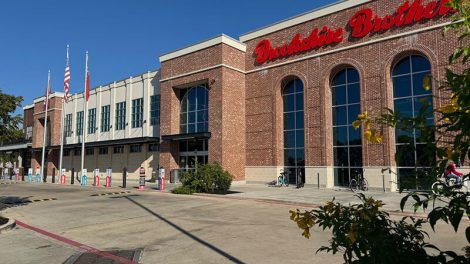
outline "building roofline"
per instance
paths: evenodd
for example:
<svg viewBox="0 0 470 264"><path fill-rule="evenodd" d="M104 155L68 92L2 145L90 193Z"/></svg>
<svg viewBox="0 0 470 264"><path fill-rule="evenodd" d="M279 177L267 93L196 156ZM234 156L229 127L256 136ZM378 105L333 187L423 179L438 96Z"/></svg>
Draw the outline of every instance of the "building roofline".
<svg viewBox="0 0 470 264"><path fill-rule="evenodd" d="M308 11L290 18L285 19L275 23L259 28L241 35L239 38L241 42L245 42L268 34L282 30L289 27L304 23L308 21L316 19L325 16L369 2L373 1L375 0L344 0Z"/></svg>
<svg viewBox="0 0 470 264"><path fill-rule="evenodd" d="M31 105L27 105L23 107L23 110L25 110L29 109L34 108L34 104L29 104Z"/></svg>
<svg viewBox="0 0 470 264"><path fill-rule="evenodd" d="M64 95L64 93L56 91L52 93L51 92L50 98L59 97L63 97ZM44 100L45 100L46 96L44 94L43 96L37 97L37 98L33 100L33 104L35 104Z"/></svg>
<svg viewBox="0 0 470 264"><path fill-rule="evenodd" d="M159 57L160 62L168 61L169 60L189 54L203 49L217 45L223 43L228 45L241 51L246 52L246 45L235 39L228 36L224 34L221 34L214 37L201 41L173 51L164 54Z"/></svg>
<svg viewBox="0 0 470 264"><path fill-rule="evenodd" d="M157 74L160 70L159 67L158 69L152 70L150 70L146 72L125 78L115 81L109 82L105 84L94 87L90 89L90 92L102 87L109 86L115 83L117 83L133 78L146 75L147 74L153 74L153 73ZM79 96L85 93L84 92L84 91L76 93L70 94L69 93L69 97Z"/></svg>

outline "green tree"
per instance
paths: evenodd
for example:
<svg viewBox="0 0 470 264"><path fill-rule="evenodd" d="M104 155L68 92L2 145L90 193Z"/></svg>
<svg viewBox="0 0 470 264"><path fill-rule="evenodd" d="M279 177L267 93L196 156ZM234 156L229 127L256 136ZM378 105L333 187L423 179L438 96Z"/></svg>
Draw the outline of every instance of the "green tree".
<svg viewBox="0 0 470 264"><path fill-rule="evenodd" d="M381 211L382 202L363 196L359 196L363 204L345 206L333 201L317 209L309 211L291 211L291 218L303 231L302 235L309 238L311 228L315 226L333 230L330 244L318 250L334 253L342 252L346 263L470 263L470 249L466 246L467 256L461 256L451 251L443 252L433 245L426 243L425 238L429 235L421 229L428 224L433 228L440 221L450 224L456 232L464 215L470 219L470 203L468 194L456 190L459 186L443 186L439 193L419 192L410 193L403 198L400 206L402 210L411 198L415 211L421 208L430 210L426 220L417 220L413 217L405 218L399 221L391 220L386 212ZM416 185L426 182L433 182L443 174L449 161L462 162L470 158L470 71L469 67L470 51L470 0L450 0L448 4L457 12L452 17L454 23L444 29L444 34L456 34L461 44L449 58L449 65L446 70L445 80L439 88L443 94L449 94L448 102L444 107L435 110L436 126L427 126L424 121L432 112L429 105L424 104L417 117L411 118L404 117L390 109L386 109L386 114L376 117L369 117L367 112L359 115L353 126L357 128L361 126L365 128L364 138L373 143L382 143L383 128L391 127L409 131L421 131L421 138L427 145L424 157L430 165L426 170L415 170L415 179L424 179ZM423 89L430 89L432 75L423 80ZM470 244L470 226L465 231L467 240ZM398 150L394 159L399 162L402 154ZM470 174L466 174L464 180L470 180ZM411 141L407 147L415 149ZM441 206L435 206L436 201L440 201Z"/></svg>
<svg viewBox="0 0 470 264"><path fill-rule="evenodd" d="M14 115L15 110L20 107L24 97L5 94L0 88L0 145L8 144L16 141L22 138L23 132L20 128L21 123L22 125L23 120L21 115Z"/></svg>

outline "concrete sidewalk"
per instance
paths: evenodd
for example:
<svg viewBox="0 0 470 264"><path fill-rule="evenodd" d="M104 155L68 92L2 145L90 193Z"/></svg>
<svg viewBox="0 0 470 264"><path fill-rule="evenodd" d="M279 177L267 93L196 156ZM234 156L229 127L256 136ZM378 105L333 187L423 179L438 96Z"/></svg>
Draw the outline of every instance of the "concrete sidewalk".
<svg viewBox="0 0 470 264"><path fill-rule="evenodd" d="M297 205L301 207L317 207L323 205L328 201L334 200L343 204L356 204L361 202L351 190L346 188L336 189L319 189L313 186L308 186L298 189L294 187L275 187L259 184L245 184L243 185L233 185L230 190L231 192L225 195L209 195L211 196L224 197L234 199L247 199L268 202L272 201L274 203L283 202L287 204ZM400 212L400 202L407 193L398 193L366 191L362 193L367 197L371 197L375 199L381 200L385 203L384 210L391 212ZM413 213L412 202L411 198L405 208L405 212L409 213ZM424 216L422 210L417 212L418 216Z"/></svg>
<svg viewBox="0 0 470 264"><path fill-rule="evenodd" d="M344 204L353 204L361 202L349 188L325 189L319 189L315 186L308 185L303 188L298 189L294 186L284 187L278 187L259 184L236 184L231 186L229 193L224 195L218 194L196 194L194 195L225 199L252 200L267 203L292 205L301 208L311 208L320 206L333 199L338 202ZM385 204L383 209L389 212L396 214L401 215L400 202L407 193L397 193L373 191L360 192L367 197L371 197L375 199L382 200ZM123 190L122 186L122 180L112 180L112 188L108 189L103 187L98 188L103 191L108 190L110 191ZM69 185L70 178L66 186L72 188L97 188L92 186L93 180L89 178L87 187L81 187L79 182L76 179L74 185ZM138 189L139 183L137 180L127 180L125 189L134 190ZM157 184L153 182L146 182L145 192L160 192L157 188ZM414 211L412 205L413 200L411 198L404 209L406 215L414 215ZM171 192L172 189L182 184L176 184L166 183L164 192ZM18 184L36 184L59 185L57 182L53 184L49 181L46 183L35 183L21 182ZM417 211L416 216L424 217L428 214L421 209ZM103 179L101 179L100 186L104 185ZM6 184L11 181L5 181Z"/></svg>

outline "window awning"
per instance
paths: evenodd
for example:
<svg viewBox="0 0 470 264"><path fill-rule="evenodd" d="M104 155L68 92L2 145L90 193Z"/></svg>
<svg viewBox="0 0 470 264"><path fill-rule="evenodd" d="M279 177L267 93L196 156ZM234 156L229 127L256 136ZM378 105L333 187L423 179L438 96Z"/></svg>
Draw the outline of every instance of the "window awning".
<svg viewBox="0 0 470 264"><path fill-rule="evenodd" d="M211 138L211 133L209 132L203 132L199 133L196 133L182 134L166 135L161 137L163 141L175 141L190 140L207 139Z"/></svg>
<svg viewBox="0 0 470 264"><path fill-rule="evenodd" d="M23 144L18 144L10 145L0 146L0 151L10 151L15 150L26 149L32 145L31 143L27 143Z"/></svg>
<svg viewBox="0 0 470 264"><path fill-rule="evenodd" d="M100 147L120 145L131 144L155 143L159 143L160 139L157 137L141 137L139 138L131 138L114 140L98 141L85 142L85 146L86 148L91 147ZM64 149L67 149L80 148L82 144L81 143L77 143L75 144L64 144ZM52 146L49 146L46 148L51 149L59 149L61 145L56 145Z"/></svg>

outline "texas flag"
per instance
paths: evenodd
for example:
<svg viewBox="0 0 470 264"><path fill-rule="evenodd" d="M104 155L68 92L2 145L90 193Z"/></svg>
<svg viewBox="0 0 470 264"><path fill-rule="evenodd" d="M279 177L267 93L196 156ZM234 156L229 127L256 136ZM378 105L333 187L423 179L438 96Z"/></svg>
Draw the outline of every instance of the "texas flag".
<svg viewBox="0 0 470 264"><path fill-rule="evenodd" d="M88 101L90 96L90 75L88 70L87 68L86 81L86 89L85 93L86 95L86 101Z"/></svg>

